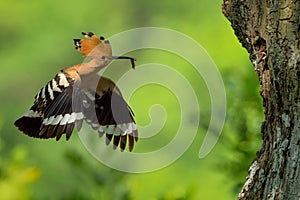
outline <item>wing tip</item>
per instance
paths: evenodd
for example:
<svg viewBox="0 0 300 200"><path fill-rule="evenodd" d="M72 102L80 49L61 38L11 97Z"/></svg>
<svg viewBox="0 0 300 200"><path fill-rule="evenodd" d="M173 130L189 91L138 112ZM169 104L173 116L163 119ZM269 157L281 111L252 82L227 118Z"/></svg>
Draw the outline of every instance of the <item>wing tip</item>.
<svg viewBox="0 0 300 200"><path fill-rule="evenodd" d="M112 144L113 151L114 150L115 150L119 147L121 151L121 152L125 151L127 145L129 151L132 152L134 147L134 143L137 142L137 134L132 133L128 134L125 132L124 134L120 134L116 135L115 132L109 133L105 131L99 129L98 132L98 137L101 138L105 133L105 144L108 145Z"/></svg>
<svg viewBox="0 0 300 200"><path fill-rule="evenodd" d="M31 137L38 137L38 135L40 131L40 127L42 123L42 118L33 118L25 116L22 116L14 122L14 125L22 132Z"/></svg>

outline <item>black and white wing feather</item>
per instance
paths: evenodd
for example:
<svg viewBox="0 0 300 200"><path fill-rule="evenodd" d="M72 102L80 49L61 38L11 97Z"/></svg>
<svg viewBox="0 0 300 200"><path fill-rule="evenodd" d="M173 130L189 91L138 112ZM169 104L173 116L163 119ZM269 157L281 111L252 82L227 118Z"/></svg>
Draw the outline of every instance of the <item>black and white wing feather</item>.
<svg viewBox="0 0 300 200"><path fill-rule="evenodd" d="M88 124L90 124L93 129L98 131L99 136L102 137L105 133L106 137L106 145L113 141L114 148L120 145L121 151L125 149L127 143L131 152L135 144L133 143L138 141L138 131L133 117L134 115L131 109L125 101L121 95L121 93L111 80L104 77L99 77L98 87L96 91L92 90L84 90L83 92L85 96L84 111L85 119ZM105 87L105 85L114 85L110 87Z"/></svg>
<svg viewBox="0 0 300 200"><path fill-rule="evenodd" d="M74 92L79 91L78 84L78 80L77 82L73 79L63 72L60 72L56 77L47 83L39 92L35 97L35 101L33 107L14 123L19 129L19 130L32 137L41 138L51 138L55 137L58 141L65 132L67 141L71 135L74 128L74 124L77 123L78 124L77 128L80 129L84 116L82 112L80 106L76 110L74 105L73 98Z"/></svg>

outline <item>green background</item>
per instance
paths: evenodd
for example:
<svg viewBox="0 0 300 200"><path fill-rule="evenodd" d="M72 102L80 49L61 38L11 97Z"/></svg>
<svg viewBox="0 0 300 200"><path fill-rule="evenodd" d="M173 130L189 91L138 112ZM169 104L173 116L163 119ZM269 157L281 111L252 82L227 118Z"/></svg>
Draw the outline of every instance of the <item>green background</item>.
<svg viewBox="0 0 300 200"><path fill-rule="evenodd" d="M82 1L61 1L13 0L0 3L0 61L1 65L0 82L0 199L232 199L236 197L247 175L247 170L260 146L260 124L263 119L258 81L247 53L236 39L229 23L222 14L222 1L206 1L202 0L178 1L171 0L159 1L115 1L98 1L94 0ZM63 138L59 141L33 139L19 132L13 124L33 103L33 98L42 86L54 77L57 72L63 68L83 61L82 55L75 51L72 39L80 37L82 31L90 31L108 37L126 30L146 26L154 26L172 29L188 35L204 47L217 65L225 84L227 96L227 115L224 129L218 143L210 154L202 160L198 158L199 149L208 125L210 114L209 94L204 92L205 86L192 71L184 71L180 66L185 64L170 54L148 50L128 54L136 57L139 64L154 62L165 62L181 72L193 83L201 82L195 89L201 102L201 120L198 133L193 143L183 156L171 165L158 171L142 174L131 174L119 172L107 167L93 158L82 145L75 130L69 142ZM180 110L171 92L155 85L139 89L128 102L135 112L137 123L143 125L149 123L148 109L155 103L163 104L170 117L158 136L138 142L136 146L136 152L145 152L159 148L172 138L172 134L178 125ZM115 65L121 67L128 62Z"/></svg>

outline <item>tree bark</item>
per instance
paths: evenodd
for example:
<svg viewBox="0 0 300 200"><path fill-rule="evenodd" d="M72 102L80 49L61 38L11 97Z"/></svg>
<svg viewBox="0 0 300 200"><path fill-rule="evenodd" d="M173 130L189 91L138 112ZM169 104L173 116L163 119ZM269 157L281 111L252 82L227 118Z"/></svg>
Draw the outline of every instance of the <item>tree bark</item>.
<svg viewBox="0 0 300 200"><path fill-rule="evenodd" d="M263 102L265 118L261 128L263 143L254 160L249 170L249 174L243 187L237 199L300 199L300 38L300 0L292 0L224 0L223 5L223 12L230 22L239 40L249 53L260 82L261 88L261 95Z"/></svg>

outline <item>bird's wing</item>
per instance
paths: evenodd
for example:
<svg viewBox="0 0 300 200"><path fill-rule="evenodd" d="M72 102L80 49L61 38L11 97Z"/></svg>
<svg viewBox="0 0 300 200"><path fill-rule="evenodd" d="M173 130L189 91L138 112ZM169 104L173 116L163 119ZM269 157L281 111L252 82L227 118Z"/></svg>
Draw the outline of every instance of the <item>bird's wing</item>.
<svg viewBox="0 0 300 200"><path fill-rule="evenodd" d="M84 116L82 112L81 104L79 104L80 100L73 101L73 95L80 97L79 87L80 81L71 77L67 74L62 71L55 76L55 78L48 82L39 92L35 97L34 105L20 118L14 124L23 132L28 135L32 137L41 138L51 138L56 137L56 140L59 140L61 136L65 133L68 140L71 135L74 127L75 121L77 124L77 128L80 129Z"/></svg>
<svg viewBox="0 0 300 200"><path fill-rule="evenodd" d="M84 104L84 113L86 122L91 125L92 128L98 131L99 136L106 135L106 139L107 145L113 140L114 149L115 148L120 145L121 150L125 149L127 143L131 152L135 143L138 139L138 131L133 117L133 113L131 109L125 101L122 96L119 90L111 80L107 78L98 76L99 80L96 90L92 89L87 89L83 91L86 97L86 101Z"/></svg>

